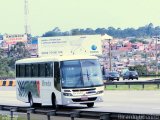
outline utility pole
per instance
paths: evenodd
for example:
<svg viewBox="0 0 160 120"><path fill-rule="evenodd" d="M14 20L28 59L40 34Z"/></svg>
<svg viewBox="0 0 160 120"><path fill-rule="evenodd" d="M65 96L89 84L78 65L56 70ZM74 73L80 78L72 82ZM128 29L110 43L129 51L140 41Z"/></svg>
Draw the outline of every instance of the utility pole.
<svg viewBox="0 0 160 120"><path fill-rule="evenodd" d="M105 34L103 35L102 36L102 40L104 40L108 42L109 46L109 50L108 52L109 54L108 53L109 59L109 68L110 72L112 69L111 56L111 40L114 39L110 36L106 34Z"/></svg>
<svg viewBox="0 0 160 120"><path fill-rule="evenodd" d="M31 33L29 21L28 17L29 19L29 11L28 4L28 0L24 0L24 19L25 25L24 23L25 34L27 37L27 42L25 44L26 47L29 47L29 44L32 44Z"/></svg>
<svg viewBox="0 0 160 120"><path fill-rule="evenodd" d="M109 70L112 71L112 67L111 58L111 39L109 39Z"/></svg>
<svg viewBox="0 0 160 120"><path fill-rule="evenodd" d="M156 53L155 52L156 62L156 75L158 75L158 56L157 43L159 38L160 37L156 36L154 37L156 41L155 46L155 51Z"/></svg>
<svg viewBox="0 0 160 120"><path fill-rule="evenodd" d="M28 20L29 11L28 6L28 0L24 0L24 14L25 26L24 25L25 29L25 33L26 35L30 34L30 29L28 28L30 28Z"/></svg>
<svg viewBox="0 0 160 120"><path fill-rule="evenodd" d="M158 38L156 36L156 75L158 75L158 62L157 49L157 42Z"/></svg>
<svg viewBox="0 0 160 120"><path fill-rule="evenodd" d="M147 50L145 45L144 47L145 59L146 72L146 75L148 75L148 67L147 58L148 54L147 56Z"/></svg>

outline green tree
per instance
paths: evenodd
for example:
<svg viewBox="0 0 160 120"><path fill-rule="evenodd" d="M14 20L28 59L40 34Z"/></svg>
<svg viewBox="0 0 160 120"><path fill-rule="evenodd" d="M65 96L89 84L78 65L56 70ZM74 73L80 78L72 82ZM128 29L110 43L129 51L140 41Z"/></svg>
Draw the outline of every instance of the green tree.
<svg viewBox="0 0 160 120"><path fill-rule="evenodd" d="M29 52L26 48L25 44L22 42L18 42L17 44L11 47L9 53L8 52L9 60L9 66L12 68L14 68L15 62L17 60L25 58L29 58L31 56Z"/></svg>
<svg viewBox="0 0 160 120"><path fill-rule="evenodd" d="M145 65L137 65L133 67L129 67L129 70L136 70L140 76L147 75L147 69Z"/></svg>
<svg viewBox="0 0 160 120"><path fill-rule="evenodd" d="M71 31L72 35L81 35L80 29L72 29Z"/></svg>
<svg viewBox="0 0 160 120"><path fill-rule="evenodd" d="M9 52L6 54L3 49L0 49L0 76L3 77L15 77L15 61L23 58L27 58L30 57L30 53L29 52L26 48L25 44L21 42L18 43L10 48Z"/></svg>
<svg viewBox="0 0 160 120"><path fill-rule="evenodd" d="M30 53L29 52L26 48L25 43L21 42L18 42L18 43L11 47L9 51L9 57L15 57L16 59L20 59L30 57Z"/></svg>
<svg viewBox="0 0 160 120"><path fill-rule="evenodd" d="M15 74L14 70L9 67L9 59L5 54L4 50L0 49L0 76L3 77L14 77L15 75Z"/></svg>
<svg viewBox="0 0 160 120"><path fill-rule="evenodd" d="M63 35L62 34L61 30L57 27L56 27L51 31L49 31L42 35L44 37L59 36Z"/></svg>
<svg viewBox="0 0 160 120"><path fill-rule="evenodd" d="M136 39L131 39L130 41L131 43L135 43L139 41Z"/></svg>

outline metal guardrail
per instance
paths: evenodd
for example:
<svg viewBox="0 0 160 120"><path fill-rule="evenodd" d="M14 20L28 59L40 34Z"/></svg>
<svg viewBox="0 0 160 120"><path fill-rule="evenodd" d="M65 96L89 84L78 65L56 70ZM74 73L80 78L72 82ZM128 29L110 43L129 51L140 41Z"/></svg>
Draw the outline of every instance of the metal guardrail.
<svg viewBox="0 0 160 120"><path fill-rule="evenodd" d="M118 85L128 85L128 87L129 89L131 85L142 85L142 89L144 89L145 85L157 85L157 89L160 89L160 79L152 79L154 80L144 81L137 81L129 82L131 81L127 82L108 82L104 83L105 85L105 89L107 85L115 85L117 89Z"/></svg>
<svg viewBox="0 0 160 120"><path fill-rule="evenodd" d="M46 110L41 108L32 108L26 107L10 106L0 105L0 110L3 111L10 111L10 119L13 120L14 120L14 112L25 113L26 113L26 116L27 120L32 120L31 118L31 114L44 115L46 115L46 120L51 120L51 117L57 116L64 117L68 117L72 119L70 120L74 120L75 118L79 118L83 120L83 118L91 119L104 120L160 120L160 115L156 114L143 114L125 113L121 113L109 112L93 111L73 110L75 111L68 110L66 111L62 110L58 110L50 109Z"/></svg>

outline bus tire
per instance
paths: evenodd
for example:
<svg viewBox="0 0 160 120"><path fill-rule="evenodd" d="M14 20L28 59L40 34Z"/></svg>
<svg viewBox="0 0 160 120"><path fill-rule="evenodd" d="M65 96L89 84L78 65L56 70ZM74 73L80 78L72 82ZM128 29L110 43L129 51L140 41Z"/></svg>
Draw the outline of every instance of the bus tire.
<svg viewBox="0 0 160 120"><path fill-rule="evenodd" d="M31 93L29 93L28 96L28 100L30 104L30 107L34 107L34 104L33 99Z"/></svg>
<svg viewBox="0 0 160 120"><path fill-rule="evenodd" d="M51 98L52 103L52 107L55 109L57 109L58 108L56 100L56 97L54 93L52 93L52 98L51 96L52 100Z"/></svg>
<svg viewBox="0 0 160 120"><path fill-rule="evenodd" d="M94 102L90 103L87 103L87 107L89 107L89 108L94 106Z"/></svg>

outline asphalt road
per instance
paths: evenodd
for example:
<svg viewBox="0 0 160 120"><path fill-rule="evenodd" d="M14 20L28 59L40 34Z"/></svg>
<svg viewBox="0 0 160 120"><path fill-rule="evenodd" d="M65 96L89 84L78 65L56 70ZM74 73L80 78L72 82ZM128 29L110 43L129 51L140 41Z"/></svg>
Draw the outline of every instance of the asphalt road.
<svg viewBox="0 0 160 120"><path fill-rule="evenodd" d="M65 108L74 109L82 109L88 111L101 111L112 112L131 113L141 113L156 114L160 114L160 90L152 91L143 91L145 90L137 91L131 91L127 90L129 91L105 91L104 96L104 102L98 103L95 104L95 107L91 108L87 108L86 106L80 105L73 105L65 107ZM28 106L29 104L21 102L16 99L16 94L15 87L0 87L0 104L3 105L13 105L24 106Z"/></svg>

